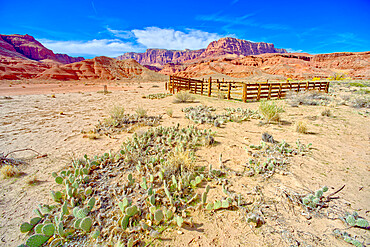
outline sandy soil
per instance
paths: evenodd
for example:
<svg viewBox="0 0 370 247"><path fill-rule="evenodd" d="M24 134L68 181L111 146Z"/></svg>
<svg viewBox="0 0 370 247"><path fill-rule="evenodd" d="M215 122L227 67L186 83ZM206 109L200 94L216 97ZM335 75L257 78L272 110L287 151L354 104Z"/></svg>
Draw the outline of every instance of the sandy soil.
<svg viewBox="0 0 370 247"><path fill-rule="evenodd" d="M221 129L205 125L199 127L210 128L217 132L216 140L220 144L209 147L203 147L196 153L199 165L213 164L215 168L219 167L219 156L221 152L226 167L236 171L242 170L249 157L244 148L252 144L260 144L262 133L269 132L278 141L284 140L293 145L299 138L303 144L312 143L313 150L305 156L293 156L286 174L276 174L266 181L259 176L249 177L232 175L229 179L230 189L254 200L258 198L262 201L260 210L265 217L266 222L261 228L253 228L247 223L243 214L238 211L221 210L215 213L199 212L194 217L195 226L182 228L180 233L175 230L164 231L162 242L154 241L154 245L167 246L345 246L350 244L333 237L333 230L337 228L359 236L365 243L370 244L369 230L349 228L336 218L342 215L325 215L329 213L356 210L360 216L369 219L370 185L369 175L370 169L370 126L369 118L358 114L356 109L345 106L330 107L333 117L320 116L324 106L301 106L294 108L281 101L286 111L282 115L283 123L259 125L260 120L252 120L241 123L227 123ZM48 156L41 158L29 151L15 153L12 157L25 159L28 163L18 167L24 173L20 178L0 179L0 246L15 246L24 242L27 237L19 232L19 225L33 217L33 211L39 203L52 203L49 193L50 189L58 187L51 176L51 172L61 170L75 157L99 155L110 150L117 151L130 133L117 134L115 139L104 137L94 140L83 138L82 130L91 130L98 121L107 116L110 108L117 104L123 105L128 113L133 113L139 105L148 110L149 115L163 114L163 126L171 126L177 123L186 126L193 123L185 118L182 108L202 104L215 107L220 111L225 107L239 107L257 109L259 103L244 103L197 96L197 103L181 104L173 104L173 96L158 100L143 99L144 94L164 92L164 83L147 83L113 86L107 86L112 93L106 95L96 92L103 89L101 85L73 85L61 84L23 85L0 85L0 96L12 96L0 99L0 152L7 153L18 149L31 148ZM338 194L339 198L330 202L328 208L308 219L302 214L302 210L293 211L283 193L288 190L299 192L314 191L326 184L329 188L329 194L344 185L344 189ZM294 131L294 122L303 119L308 122L309 134L301 134ZM215 186L209 195L210 199L220 198L222 193L221 186ZM25 182L34 176L42 182L36 186L30 186ZM174 118L165 115L167 108L173 108Z"/></svg>

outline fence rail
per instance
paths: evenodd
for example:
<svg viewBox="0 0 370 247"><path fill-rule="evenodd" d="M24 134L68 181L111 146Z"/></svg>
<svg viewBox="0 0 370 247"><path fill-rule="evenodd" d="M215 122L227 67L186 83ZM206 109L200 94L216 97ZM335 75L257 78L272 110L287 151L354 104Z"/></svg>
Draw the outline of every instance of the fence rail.
<svg viewBox="0 0 370 247"><path fill-rule="evenodd" d="M288 91L294 91L298 92L301 91L318 90L328 93L329 85L329 81L319 81L279 82L260 82L256 83L232 82L228 82L212 79L211 77L207 80L199 80L190 78L186 78L174 76L170 76L169 81L165 85L166 90L168 90L172 93L178 92L183 90L187 90L195 94L205 95L209 97L213 96L222 97L228 99L242 100L243 102L252 101L258 101L262 99L280 99L285 97Z"/></svg>

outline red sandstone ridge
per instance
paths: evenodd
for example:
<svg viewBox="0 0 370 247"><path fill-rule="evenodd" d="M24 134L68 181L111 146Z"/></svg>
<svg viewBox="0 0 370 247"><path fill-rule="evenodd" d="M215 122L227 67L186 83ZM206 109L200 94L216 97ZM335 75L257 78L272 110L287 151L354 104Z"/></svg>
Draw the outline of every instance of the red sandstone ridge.
<svg viewBox="0 0 370 247"><path fill-rule="evenodd" d="M314 77L326 78L331 76L336 73L342 73L353 78L370 79L370 52L358 52L356 53L339 53L312 55L308 54L294 54L290 53L286 54L275 54L271 53L254 56L254 55L236 59L222 58L185 65L179 65L167 64L161 73L171 74L186 77L195 77L202 78L211 76L218 78L239 78L245 80L256 81L270 79L284 79L288 78L297 79L311 79Z"/></svg>
<svg viewBox="0 0 370 247"><path fill-rule="evenodd" d="M113 58L101 56L103 57L96 57L93 59L84 60L80 62L59 66L55 66L45 71L36 77L37 79L50 80L48 79L61 80L122 80L129 79L153 81L160 81L168 79L167 76L154 72L136 62L135 60L131 59L119 61Z"/></svg>
<svg viewBox="0 0 370 247"><path fill-rule="evenodd" d="M46 60L53 61L56 63L66 64L70 63L77 62L84 60L84 57L71 57L65 54L56 54L52 51L43 46L42 44L29 35L21 35L16 34L12 35L0 35L0 55L6 56L14 58L14 57L27 58L38 61Z"/></svg>
<svg viewBox="0 0 370 247"><path fill-rule="evenodd" d="M211 42L206 49L177 51L178 50L153 49L149 49L144 53L136 53L132 52L121 55L116 59L134 59L141 64L161 67L168 63L186 63L225 56L236 58L237 57L267 53L288 53L285 49L276 49L273 44L261 42L257 42L257 43L239 39L227 37L228 38L222 38L217 41Z"/></svg>

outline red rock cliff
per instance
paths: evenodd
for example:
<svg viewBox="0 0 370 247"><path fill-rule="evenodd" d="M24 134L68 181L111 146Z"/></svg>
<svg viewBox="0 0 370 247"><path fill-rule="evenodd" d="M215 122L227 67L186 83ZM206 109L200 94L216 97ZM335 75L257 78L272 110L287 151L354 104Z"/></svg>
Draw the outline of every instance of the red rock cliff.
<svg viewBox="0 0 370 247"><path fill-rule="evenodd" d="M2 51L2 55L13 57L18 57L22 56L34 60L39 61L49 59L47 60L52 60L58 63L66 64L70 63L77 62L84 60L84 57L71 57L65 54L56 54L52 51L43 46L42 44L29 35L21 35L15 34L13 35L0 35L0 48L3 52ZM7 52L7 54L4 53Z"/></svg>
<svg viewBox="0 0 370 247"><path fill-rule="evenodd" d="M134 59L141 64L146 65L162 66L168 63L183 63L196 60L218 57L228 55L241 56L256 55L266 53L288 53L285 49L276 49L273 44L261 42L256 43L229 37L227 38L222 38L217 41L211 42L206 49L194 50L184 50L184 51L160 49L149 49L144 53L126 53L118 57L119 60L126 59Z"/></svg>

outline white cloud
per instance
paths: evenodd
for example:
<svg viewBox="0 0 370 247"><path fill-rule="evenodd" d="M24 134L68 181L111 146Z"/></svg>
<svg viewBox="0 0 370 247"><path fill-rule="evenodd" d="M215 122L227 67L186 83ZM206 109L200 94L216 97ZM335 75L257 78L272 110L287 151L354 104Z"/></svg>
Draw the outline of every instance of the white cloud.
<svg viewBox="0 0 370 247"><path fill-rule="evenodd" d="M156 27L148 27L143 30L136 29L131 31L137 39L137 42L143 45L148 48L159 48L180 50L189 49L193 50L197 49L206 48L209 43L213 41L217 40L222 37L218 34L214 33L210 33L199 30L191 29L187 29L187 32L177 31L173 29L164 29Z"/></svg>
<svg viewBox="0 0 370 247"><path fill-rule="evenodd" d="M304 51L302 50L297 50L290 48L286 48L287 52L292 53L301 53Z"/></svg>
<svg viewBox="0 0 370 247"><path fill-rule="evenodd" d="M80 55L105 56L115 57L121 55L126 52L137 51L139 48L131 43L127 43L122 41L118 39L102 39L98 40L96 39L88 41L58 41L43 39L39 41L46 47L56 53L65 53L71 55Z"/></svg>
<svg viewBox="0 0 370 247"><path fill-rule="evenodd" d="M40 42L47 48L52 50L56 53L64 53L69 55L78 56L94 57L95 56L103 56L116 57L127 52L142 52L147 48L158 48L182 50L187 49L195 50L196 49L206 48L209 43L222 37L218 34L205 32L200 30L188 29L184 32L171 29L163 29L156 27L148 27L142 30L137 29L129 31L112 29L107 26L107 31L113 35L114 39L95 39L87 41L59 41L44 39L40 39Z"/></svg>

